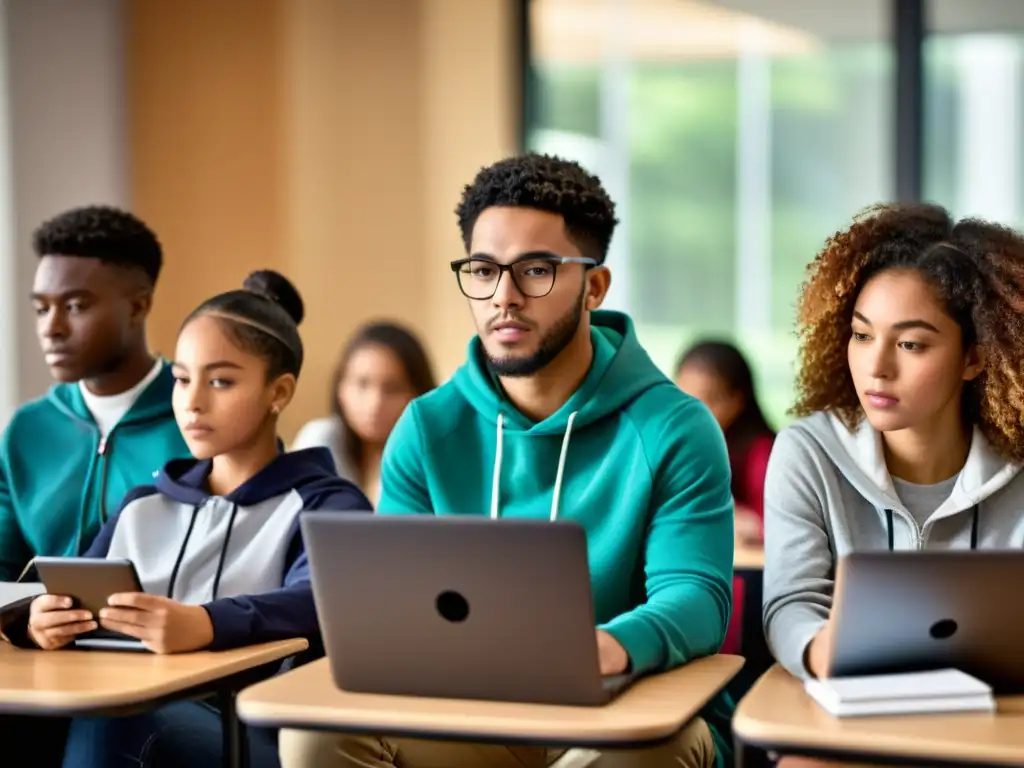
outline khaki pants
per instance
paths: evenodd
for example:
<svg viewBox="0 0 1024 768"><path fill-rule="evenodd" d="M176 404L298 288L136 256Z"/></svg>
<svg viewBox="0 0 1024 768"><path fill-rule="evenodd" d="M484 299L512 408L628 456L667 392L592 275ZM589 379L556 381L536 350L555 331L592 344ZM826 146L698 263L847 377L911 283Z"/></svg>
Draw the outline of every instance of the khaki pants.
<svg viewBox="0 0 1024 768"><path fill-rule="evenodd" d="M279 737L279 749L282 768L385 768L392 765L401 768L547 768L563 756L564 750L551 750L541 747L500 746L451 742L382 738L331 733L282 730ZM604 750L594 762L582 762L592 768L712 768L715 764L715 747L709 728L702 719L697 718L681 731L676 738L667 744L647 749L629 750ZM567 755L565 768L578 764Z"/></svg>

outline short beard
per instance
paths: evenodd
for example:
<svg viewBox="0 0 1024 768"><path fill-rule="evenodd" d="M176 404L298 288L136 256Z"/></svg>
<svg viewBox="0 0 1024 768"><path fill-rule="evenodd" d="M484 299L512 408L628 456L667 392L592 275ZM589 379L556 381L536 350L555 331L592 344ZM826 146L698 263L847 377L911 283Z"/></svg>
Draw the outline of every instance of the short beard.
<svg viewBox="0 0 1024 768"><path fill-rule="evenodd" d="M514 378L531 376L549 365L572 341L581 323L583 311L582 294L574 305L544 336L537 351L532 355L525 357L495 357L488 355L488 362L491 369L497 376Z"/></svg>

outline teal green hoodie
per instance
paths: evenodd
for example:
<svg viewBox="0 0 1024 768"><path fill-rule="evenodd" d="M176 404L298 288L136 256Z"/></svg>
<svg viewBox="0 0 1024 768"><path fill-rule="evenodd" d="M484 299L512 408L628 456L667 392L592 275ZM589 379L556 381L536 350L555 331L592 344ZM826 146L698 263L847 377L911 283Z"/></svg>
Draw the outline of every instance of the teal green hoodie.
<svg viewBox="0 0 1024 768"><path fill-rule="evenodd" d="M78 384L56 384L45 396L18 408L0 439L0 581L14 581L34 555L65 556L83 552L108 515L116 511L129 490L152 482L153 475L169 460L190 455L177 426L171 404L174 381L167 363L101 444L100 431L87 408Z"/></svg>
<svg viewBox="0 0 1024 768"><path fill-rule="evenodd" d="M611 633L627 651L636 672L662 671L719 651L726 632L732 601L733 515L729 466L723 434L706 407L682 392L658 370L638 342L628 316L602 310L591 314L594 359L585 380L563 407L540 423L523 416L509 401L489 368L478 337L469 344L469 359L448 383L412 402L389 438L383 460L379 509L382 514L433 513L572 520L586 529L595 613L599 627ZM732 760L727 728L732 707L724 693L711 702L704 714L716 738L720 765Z"/></svg>

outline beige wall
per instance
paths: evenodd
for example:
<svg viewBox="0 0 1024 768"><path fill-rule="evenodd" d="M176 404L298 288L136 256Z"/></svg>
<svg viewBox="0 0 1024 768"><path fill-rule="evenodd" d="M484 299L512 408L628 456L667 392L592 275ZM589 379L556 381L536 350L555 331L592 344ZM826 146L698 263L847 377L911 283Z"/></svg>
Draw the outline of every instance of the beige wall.
<svg viewBox="0 0 1024 768"><path fill-rule="evenodd" d="M452 212L462 188L479 167L514 150L516 110L514 0L136 0L130 3L127 54L132 205L159 232L167 251L166 273L159 290L153 325L154 347L171 355L178 323L205 296L238 284L249 270L267 266L280 269L296 282L308 305L302 329L308 355L299 394L283 425L287 437L306 419L326 412L328 376L343 341L359 322L387 315L410 323L424 336L442 378L460 364L472 326L446 264L462 249Z"/></svg>
<svg viewBox="0 0 1024 768"><path fill-rule="evenodd" d="M153 348L172 356L177 330L182 318L206 296L240 284L247 270L262 267L283 268L284 178L280 59L282 54L282 2L270 0L135 0L127 5L127 94L129 106L129 161L132 208L155 229L165 248L165 265L158 290L151 330Z"/></svg>
<svg viewBox="0 0 1024 768"><path fill-rule="evenodd" d="M31 233L42 221L68 208L88 204L126 205L128 196L125 156L125 130L123 45L123 3L119 0L71 2L64 0L4 0L0 5L0 185L0 305L4 314L0 344L0 427L17 406L44 393L53 383L40 351L29 295L37 264L31 248Z"/></svg>
<svg viewBox="0 0 1024 768"><path fill-rule="evenodd" d="M425 312L434 351L446 376L465 358L465 345L473 331L467 308L458 290L447 263L461 255L463 247L453 212L464 187L481 167L515 151L520 98L516 90L518 64L514 23L516 3L511 0L422 0L423 16L420 28L421 66L420 86L423 111L421 130L423 173L420 197L424 219L423 254L429 267L425 287L429 300Z"/></svg>

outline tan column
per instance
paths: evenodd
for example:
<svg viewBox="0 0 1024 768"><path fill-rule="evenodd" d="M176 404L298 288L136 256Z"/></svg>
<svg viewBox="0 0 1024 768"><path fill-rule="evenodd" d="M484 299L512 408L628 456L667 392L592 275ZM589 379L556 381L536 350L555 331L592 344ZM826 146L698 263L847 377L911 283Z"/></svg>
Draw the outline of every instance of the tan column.
<svg viewBox="0 0 1024 768"><path fill-rule="evenodd" d="M126 5L130 188L134 210L155 228L165 248L166 264L157 296L151 332L153 348L172 356L179 323L200 301L218 291L239 285L247 272L260 267L283 268L282 231L285 219L281 77L283 0L133 0Z"/></svg>
<svg viewBox="0 0 1024 768"><path fill-rule="evenodd" d="M424 253L429 275L430 297L428 324L439 369L448 375L465 359L465 345L473 332L470 315L447 264L464 253L454 211L463 189L480 168L515 151L515 128L519 106L515 90L516 72L514 17L515 3L510 0L421 0L423 19L421 27L422 90L424 107L422 151L425 172L421 202L425 214Z"/></svg>
<svg viewBox="0 0 1024 768"><path fill-rule="evenodd" d="M133 206L157 229L167 249L167 263L153 324L154 346L171 355L179 321L204 297L238 284L249 270L266 266L281 270L297 284L308 306L302 330L308 356L297 398L282 429L287 437L306 419L327 412L329 376L343 341L359 322L389 316L412 324L424 338L443 378L461 362L472 326L445 264L462 250L453 213L461 188L480 166L512 151L514 134L512 0L132 0L128 26L129 110Z"/></svg>
<svg viewBox="0 0 1024 768"><path fill-rule="evenodd" d="M353 328L369 318L389 316L423 328L427 303L422 254L423 213L420 203L422 172L420 132L421 97L418 76L418 3L407 0L342 1L334 0L290 0L285 65L288 164L286 246L288 270L307 300L309 316L302 330L309 356L292 425L326 412L329 400L328 383L338 352Z"/></svg>

